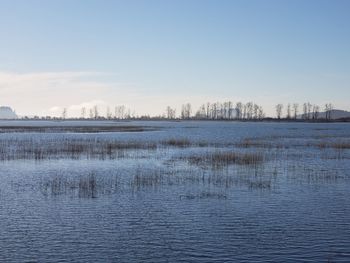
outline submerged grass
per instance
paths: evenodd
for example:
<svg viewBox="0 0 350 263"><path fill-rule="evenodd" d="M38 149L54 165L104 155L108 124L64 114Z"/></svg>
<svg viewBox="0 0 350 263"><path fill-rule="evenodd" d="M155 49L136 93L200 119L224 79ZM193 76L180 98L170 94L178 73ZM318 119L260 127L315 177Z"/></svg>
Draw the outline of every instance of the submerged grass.
<svg viewBox="0 0 350 263"><path fill-rule="evenodd" d="M0 126L0 133L90 133L113 132L135 132L154 131L160 128L146 126L124 125L113 125L109 126L105 125L94 126L96 125L76 126L72 125L66 126L52 125L54 126Z"/></svg>
<svg viewBox="0 0 350 263"><path fill-rule="evenodd" d="M227 195L223 194L224 193L219 193L207 191L204 191L198 194L190 194L188 193L184 195L180 195L180 199L185 199L189 200L198 199L227 199Z"/></svg>
<svg viewBox="0 0 350 263"><path fill-rule="evenodd" d="M260 190L266 189L270 189L271 187L271 181L264 181L259 180L255 181L250 181L248 184L249 188L252 189L262 189Z"/></svg>
<svg viewBox="0 0 350 263"><path fill-rule="evenodd" d="M188 140L190 139L179 138L181 139L174 138L173 138L159 142L162 144L160 145L166 146L183 148L192 147L207 147L211 145L207 142L203 141L195 142ZM212 146L216 146L218 145L214 145Z"/></svg>
<svg viewBox="0 0 350 263"><path fill-rule="evenodd" d="M0 141L0 160L10 160L31 159L35 160L56 159L81 159L79 158L113 159L122 158L129 155L126 152L134 150L134 151L139 150L153 151L157 148L157 144L149 142L125 141L104 140L86 139L78 139L64 138L66 139L48 140L45 141L28 139L24 140L9 139Z"/></svg>
<svg viewBox="0 0 350 263"><path fill-rule="evenodd" d="M190 141L187 139L177 139L171 138L173 139L166 140L161 142L161 144L168 146L178 147L185 148L183 147L188 147L192 145L191 141Z"/></svg>
<svg viewBox="0 0 350 263"><path fill-rule="evenodd" d="M41 186L41 190L45 195L56 196L65 195L76 196L80 198L97 198L101 194L115 192L118 186L119 182L117 177L112 177L107 180L99 176L94 172L89 172L91 173L72 176L66 176L57 174L51 177L45 179Z"/></svg>
<svg viewBox="0 0 350 263"><path fill-rule="evenodd" d="M185 148L192 147L205 147L209 144L205 142L192 142L186 139L171 139L159 142L145 141L124 141L108 139L84 138L73 138L67 137L65 138L53 138L40 140L31 138L21 139L16 139L10 138L0 140L0 160L17 160L26 159L30 160L63 159L79 159L83 158L94 159L115 159L135 156L142 151L154 151L158 149L163 149L169 147Z"/></svg>
<svg viewBox="0 0 350 263"><path fill-rule="evenodd" d="M255 139L245 138L247 139L244 139L236 145L239 147L244 148L248 148L252 147L257 148L271 148L273 145L264 141Z"/></svg>
<svg viewBox="0 0 350 263"><path fill-rule="evenodd" d="M140 168L138 168L131 182L131 184L132 188L136 188L138 189L142 187L156 187L162 184L164 180L164 172L160 170L156 169L152 170L144 170Z"/></svg>
<svg viewBox="0 0 350 263"><path fill-rule="evenodd" d="M323 142L317 143L317 147L322 148L331 148L343 150L348 149L350 149L350 142L346 141L339 141L337 142Z"/></svg>
<svg viewBox="0 0 350 263"><path fill-rule="evenodd" d="M199 165L211 165L215 167L219 167L231 165L235 164L242 165L257 165L263 163L265 157L260 153L241 153L235 152L229 151L231 152L218 152L208 153L201 155L194 155L185 157L180 159L187 160L190 164Z"/></svg>

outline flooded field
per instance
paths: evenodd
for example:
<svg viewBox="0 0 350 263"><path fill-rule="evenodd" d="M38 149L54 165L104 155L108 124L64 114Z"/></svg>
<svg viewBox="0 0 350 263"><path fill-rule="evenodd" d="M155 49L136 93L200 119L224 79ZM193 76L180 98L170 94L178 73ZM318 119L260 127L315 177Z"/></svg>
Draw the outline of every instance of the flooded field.
<svg viewBox="0 0 350 263"><path fill-rule="evenodd" d="M350 262L350 125L340 123L321 123L207 122L201 121L165 122L133 122L71 121L59 122L37 121L0 121L0 262L208 262Z"/></svg>

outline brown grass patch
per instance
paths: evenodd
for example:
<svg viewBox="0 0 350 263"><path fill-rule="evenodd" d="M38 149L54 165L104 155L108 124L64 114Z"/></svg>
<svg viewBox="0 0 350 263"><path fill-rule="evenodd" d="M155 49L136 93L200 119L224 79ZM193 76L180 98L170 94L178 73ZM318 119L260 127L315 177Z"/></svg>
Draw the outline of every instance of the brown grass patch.
<svg viewBox="0 0 350 263"><path fill-rule="evenodd" d="M350 149L350 142L321 142L317 144L317 148L318 147L323 149L324 148L331 148L344 150L346 149Z"/></svg>
<svg viewBox="0 0 350 263"><path fill-rule="evenodd" d="M261 164L264 160L263 155L258 153L246 153L226 152L213 152L215 153L210 153L203 155L184 157L190 164L200 165L207 164L219 167L224 166L235 164L242 165L254 165Z"/></svg>
<svg viewBox="0 0 350 263"><path fill-rule="evenodd" d="M193 144L187 139L171 139L163 141L162 140L161 144L169 146L177 147L181 147L182 148L191 146Z"/></svg>

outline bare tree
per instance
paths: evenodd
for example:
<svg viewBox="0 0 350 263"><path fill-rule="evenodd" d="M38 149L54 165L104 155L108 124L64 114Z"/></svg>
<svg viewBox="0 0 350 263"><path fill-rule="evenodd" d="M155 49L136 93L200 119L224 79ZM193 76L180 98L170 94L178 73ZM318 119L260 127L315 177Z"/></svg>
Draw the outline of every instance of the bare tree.
<svg viewBox="0 0 350 263"><path fill-rule="evenodd" d="M284 104L277 104L276 107L276 115L278 119L280 119L282 115L283 105Z"/></svg>
<svg viewBox="0 0 350 263"><path fill-rule="evenodd" d="M259 106L258 115L258 119L261 120L265 117L265 114L264 114L262 106Z"/></svg>
<svg viewBox="0 0 350 263"><path fill-rule="evenodd" d="M96 120L99 116L98 108L96 104L93 108L94 119L95 118Z"/></svg>
<svg viewBox="0 0 350 263"><path fill-rule="evenodd" d="M236 105L236 119L241 119L242 117L242 108L243 106L241 102L237 102Z"/></svg>
<svg viewBox="0 0 350 263"><path fill-rule="evenodd" d="M298 103L294 103L293 105L294 119L297 119L299 104Z"/></svg>
<svg viewBox="0 0 350 263"><path fill-rule="evenodd" d="M209 119L210 117L210 104L211 103L207 102L206 107L206 118Z"/></svg>
<svg viewBox="0 0 350 263"><path fill-rule="evenodd" d="M131 117L131 110L128 108L127 107L125 115L122 117L125 119L130 119Z"/></svg>
<svg viewBox="0 0 350 263"><path fill-rule="evenodd" d="M332 119L332 112L334 108L332 104L330 102L329 105L329 119Z"/></svg>
<svg viewBox="0 0 350 263"><path fill-rule="evenodd" d="M255 104L253 106L254 110L253 108L254 115L253 118L256 119L258 119L259 115L259 105Z"/></svg>
<svg viewBox="0 0 350 263"><path fill-rule="evenodd" d="M94 118L94 114L93 109L89 109L89 118L92 119Z"/></svg>
<svg viewBox="0 0 350 263"><path fill-rule="evenodd" d="M312 109L311 118L313 119L317 119L318 115L319 107L316 105L312 105Z"/></svg>
<svg viewBox="0 0 350 263"><path fill-rule="evenodd" d="M63 108L62 115L62 119L66 119L67 115L67 108Z"/></svg>
<svg viewBox="0 0 350 263"><path fill-rule="evenodd" d="M247 119L252 119L253 115L253 102L249 102L246 104L247 114Z"/></svg>
<svg viewBox="0 0 350 263"><path fill-rule="evenodd" d="M327 120L330 120L332 116L331 115L333 109L333 105L330 103L329 103L325 105L325 109L326 117Z"/></svg>
<svg viewBox="0 0 350 263"><path fill-rule="evenodd" d="M313 105L313 119L318 119L319 113L319 106L317 105Z"/></svg>
<svg viewBox="0 0 350 263"><path fill-rule="evenodd" d="M305 103L303 105L303 119L307 119L308 117L308 105L309 104Z"/></svg>
<svg viewBox="0 0 350 263"><path fill-rule="evenodd" d="M310 102L308 102L307 105L307 119L310 119L311 118L311 114L312 106Z"/></svg>
<svg viewBox="0 0 350 263"><path fill-rule="evenodd" d="M107 119L111 119L112 117L112 113L109 106L107 106L106 111L106 115Z"/></svg>
<svg viewBox="0 0 350 263"><path fill-rule="evenodd" d="M291 107L290 103L288 103L287 108L287 113L286 118L289 119L291 118Z"/></svg>
<svg viewBox="0 0 350 263"><path fill-rule="evenodd" d="M206 110L206 105L204 104L202 104L196 114L196 118L203 119L205 119L207 115Z"/></svg>
<svg viewBox="0 0 350 263"><path fill-rule="evenodd" d="M169 106L167 106L165 111L166 111L165 115L166 113L165 118L170 119L171 117L171 107Z"/></svg>
<svg viewBox="0 0 350 263"><path fill-rule="evenodd" d="M115 109L115 118L118 119L124 119L125 117L125 106L123 105L119 105L121 106L116 106Z"/></svg>
<svg viewBox="0 0 350 263"><path fill-rule="evenodd" d="M86 115L86 108L84 107L82 107L81 112L81 118L84 119L85 119Z"/></svg>
<svg viewBox="0 0 350 263"><path fill-rule="evenodd" d="M166 118L169 119L175 119L176 112L177 111L169 106L167 106L166 111Z"/></svg>
<svg viewBox="0 0 350 263"><path fill-rule="evenodd" d="M186 111L184 103L181 108L181 119L185 119L186 115Z"/></svg>
<svg viewBox="0 0 350 263"><path fill-rule="evenodd" d="M228 119L232 119L233 104L230 100L228 103Z"/></svg>
<svg viewBox="0 0 350 263"><path fill-rule="evenodd" d="M329 103L325 104L324 110L325 112L325 118L328 119L329 108L328 104Z"/></svg>
<svg viewBox="0 0 350 263"><path fill-rule="evenodd" d="M181 114L181 118L184 119L189 119L191 116L192 111L191 104L189 103L185 104L182 105Z"/></svg>
<svg viewBox="0 0 350 263"><path fill-rule="evenodd" d="M247 107L245 103L243 106L243 119L246 119L247 115Z"/></svg>
<svg viewBox="0 0 350 263"><path fill-rule="evenodd" d="M217 103L213 103L212 105L211 103L211 118L213 119L217 119L217 114L218 116L217 111Z"/></svg>

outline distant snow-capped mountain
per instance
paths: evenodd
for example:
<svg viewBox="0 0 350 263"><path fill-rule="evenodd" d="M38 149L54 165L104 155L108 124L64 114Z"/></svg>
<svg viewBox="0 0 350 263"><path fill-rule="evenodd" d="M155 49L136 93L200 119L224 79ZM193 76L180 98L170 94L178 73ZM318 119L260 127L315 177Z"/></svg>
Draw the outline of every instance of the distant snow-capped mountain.
<svg viewBox="0 0 350 263"><path fill-rule="evenodd" d="M350 118L350 113L349 111L334 109L333 111L332 109L330 113L331 119ZM326 118L326 112L320 112L318 116L318 118Z"/></svg>
<svg viewBox="0 0 350 263"><path fill-rule="evenodd" d="M350 118L350 112L348 111L336 109L330 111L330 117L332 120L341 119ZM326 119L326 112L319 112L317 116L317 119ZM299 114L297 118L299 119L303 119L304 118L304 114ZM313 115L311 112L310 115L311 120Z"/></svg>
<svg viewBox="0 0 350 263"><path fill-rule="evenodd" d="M17 114L10 108L12 107L4 106L0 106L0 119L15 119L17 118Z"/></svg>

